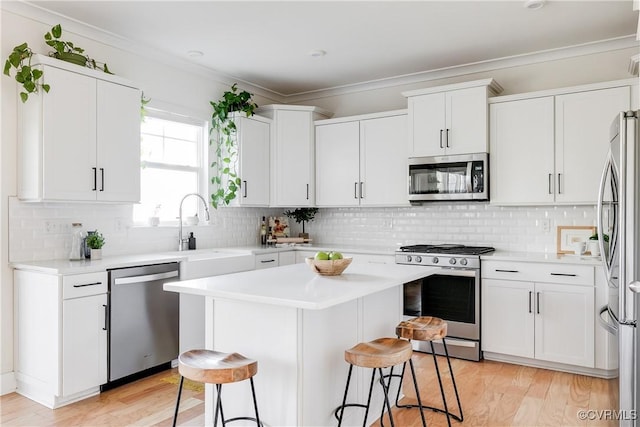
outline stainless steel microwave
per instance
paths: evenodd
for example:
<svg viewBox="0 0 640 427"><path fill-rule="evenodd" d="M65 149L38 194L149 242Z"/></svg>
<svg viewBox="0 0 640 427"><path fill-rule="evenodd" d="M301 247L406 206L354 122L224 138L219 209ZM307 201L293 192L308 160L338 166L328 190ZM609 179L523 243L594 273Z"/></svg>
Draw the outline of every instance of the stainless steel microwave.
<svg viewBox="0 0 640 427"><path fill-rule="evenodd" d="M478 153L474 154L409 158L409 200L413 205L428 201L452 201L456 200L485 201L489 200L489 176L488 153Z"/></svg>

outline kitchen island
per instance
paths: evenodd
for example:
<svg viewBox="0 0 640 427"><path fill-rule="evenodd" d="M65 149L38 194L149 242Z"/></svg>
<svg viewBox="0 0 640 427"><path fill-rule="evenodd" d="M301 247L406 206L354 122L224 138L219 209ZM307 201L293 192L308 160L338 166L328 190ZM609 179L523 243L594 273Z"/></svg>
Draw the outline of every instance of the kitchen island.
<svg viewBox="0 0 640 427"><path fill-rule="evenodd" d="M354 261L342 275L329 277L316 275L305 264L300 264L165 284L164 290L206 296L206 348L224 352L237 352L258 361L258 371L255 381L261 420L271 426L325 426L336 424L332 412L341 403L348 366L344 359L344 351L359 342L386 336L394 336L396 325L402 318L402 284L431 274L435 269L419 266L361 263ZM223 400L227 417L253 413L248 383L239 383L224 386ZM356 369L348 401L366 402L370 370ZM212 424L213 386L207 384L205 396L205 423ZM345 425L361 425L363 413L358 408L345 411ZM373 402L377 409L369 412L369 423L379 417L380 399L378 395Z"/></svg>

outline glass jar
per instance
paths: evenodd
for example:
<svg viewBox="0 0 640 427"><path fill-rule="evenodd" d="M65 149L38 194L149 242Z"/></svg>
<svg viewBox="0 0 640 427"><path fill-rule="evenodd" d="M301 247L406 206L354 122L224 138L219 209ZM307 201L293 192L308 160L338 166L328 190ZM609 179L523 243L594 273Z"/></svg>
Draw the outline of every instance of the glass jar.
<svg viewBox="0 0 640 427"><path fill-rule="evenodd" d="M72 223L72 235L71 250L69 256L70 260L84 260L84 232L81 223Z"/></svg>

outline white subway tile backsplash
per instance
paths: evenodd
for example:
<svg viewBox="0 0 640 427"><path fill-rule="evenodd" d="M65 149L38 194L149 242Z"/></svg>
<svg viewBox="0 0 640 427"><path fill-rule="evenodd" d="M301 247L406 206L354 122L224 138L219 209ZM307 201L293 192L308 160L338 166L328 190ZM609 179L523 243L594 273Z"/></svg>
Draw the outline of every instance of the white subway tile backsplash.
<svg viewBox="0 0 640 427"><path fill-rule="evenodd" d="M391 246L421 243L461 243L469 245L489 245L499 249L554 253L556 249L556 226L561 225L595 225L595 206L559 206L517 207L495 206L485 203L436 203L422 206L390 208L321 208L313 222L305 224L315 244ZM106 237L107 243L103 250L105 256L157 251L171 251L177 248L177 227L142 227L132 225L132 206L83 203L66 204L21 202L15 198L9 198L9 252L11 261L37 260L67 257L71 243L71 222L82 222L85 230L99 229ZM262 216L282 215L283 209L267 208L234 208L212 210L210 224L184 228L184 233L194 232L199 248L254 245L258 243L258 231ZM292 236L301 230L301 226L291 221ZM542 220L549 221L549 231L544 232Z"/></svg>

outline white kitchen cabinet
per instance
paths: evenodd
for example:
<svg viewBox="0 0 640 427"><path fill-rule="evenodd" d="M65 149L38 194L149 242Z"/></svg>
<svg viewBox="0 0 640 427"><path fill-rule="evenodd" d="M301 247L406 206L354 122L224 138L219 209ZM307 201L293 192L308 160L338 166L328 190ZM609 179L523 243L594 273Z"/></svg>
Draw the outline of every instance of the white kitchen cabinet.
<svg viewBox="0 0 640 427"><path fill-rule="evenodd" d="M595 368L595 340L594 267L560 264L523 263L496 261L482 261L482 349L485 354L492 353L561 364L590 368Z"/></svg>
<svg viewBox="0 0 640 427"><path fill-rule="evenodd" d="M107 382L107 272L102 272L60 276L32 271L14 270L14 279L16 294L15 302L16 320L16 372L17 392L50 408L55 408L100 392L98 387Z"/></svg>
<svg viewBox="0 0 640 427"><path fill-rule="evenodd" d="M255 256L255 270L261 269L270 268L279 266L279 254L276 252L272 252L274 253L259 254Z"/></svg>
<svg viewBox="0 0 640 427"><path fill-rule="evenodd" d="M43 69L43 81L51 86L50 92L37 94L20 108L20 133L18 148L19 169L18 176L18 197L24 200L41 201L90 201L139 202L140 195L140 90L125 80L115 76L73 65L37 54L33 64Z"/></svg>
<svg viewBox="0 0 640 427"><path fill-rule="evenodd" d="M242 116L235 119L237 130L239 167L238 172L241 179L240 195L236 198L241 206L269 206L270 201L269 194L270 170L269 166L270 146L270 126L271 120L254 115L250 117Z"/></svg>
<svg viewBox="0 0 640 427"><path fill-rule="evenodd" d="M278 207L302 207L315 205L315 164L314 121L331 116L328 112L316 107L289 105L269 105L260 108L257 113L272 119L271 134L271 149L270 164L271 168L270 197L270 205Z"/></svg>
<svg viewBox="0 0 640 427"><path fill-rule="evenodd" d="M405 144L407 124L405 110L330 120L316 121L316 206L399 206L408 205L407 182L407 153Z"/></svg>
<svg viewBox="0 0 640 427"><path fill-rule="evenodd" d="M522 95L494 98L490 100L491 202L497 204L546 204L555 203L592 204L596 202L598 185L602 167L608 148L610 125L617 113L629 108L631 93L629 80L602 84Z"/></svg>
<svg viewBox="0 0 640 427"><path fill-rule="evenodd" d="M492 79L475 81L406 92L401 93L408 98L408 125L409 157L436 156L477 153L484 153L488 151L488 96L498 94L503 89Z"/></svg>
<svg viewBox="0 0 640 427"><path fill-rule="evenodd" d="M296 262L296 252L292 250L293 251L280 252L278 253L279 257L278 256L279 262L279 266L289 265L297 263Z"/></svg>

